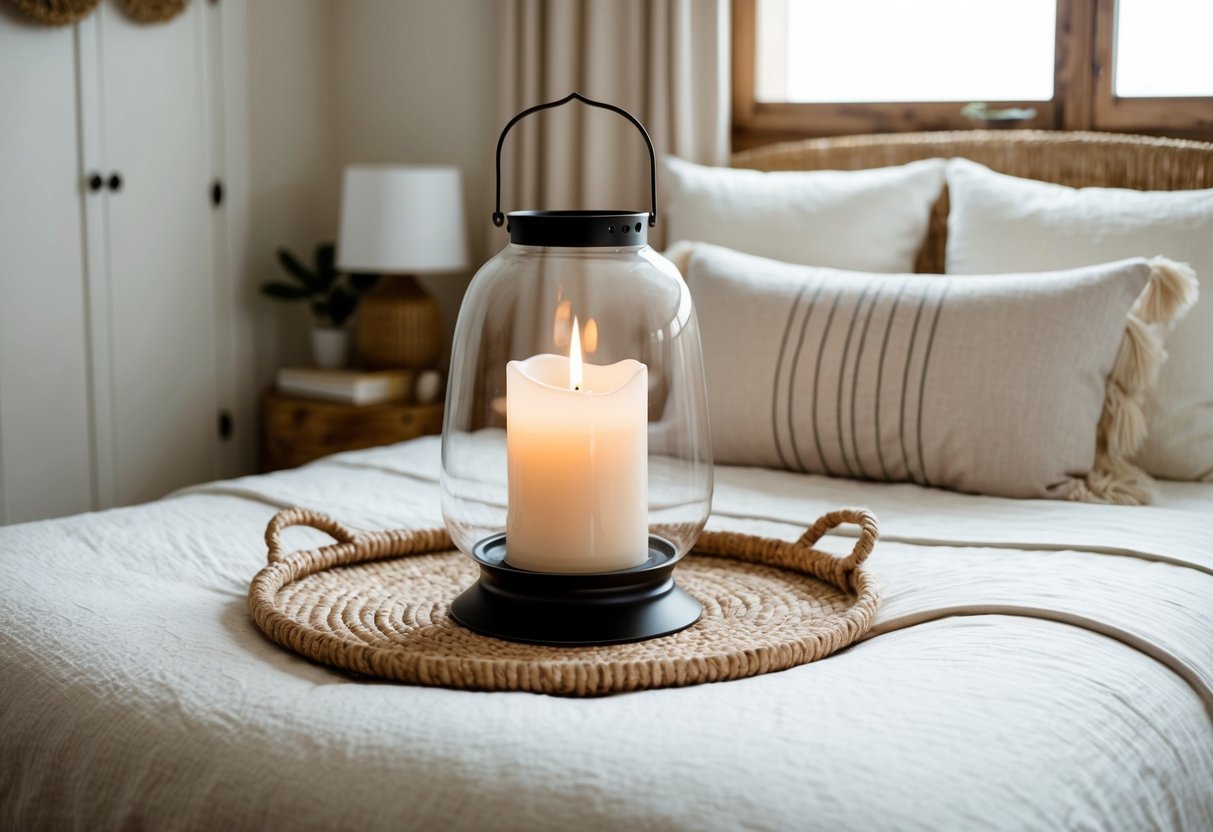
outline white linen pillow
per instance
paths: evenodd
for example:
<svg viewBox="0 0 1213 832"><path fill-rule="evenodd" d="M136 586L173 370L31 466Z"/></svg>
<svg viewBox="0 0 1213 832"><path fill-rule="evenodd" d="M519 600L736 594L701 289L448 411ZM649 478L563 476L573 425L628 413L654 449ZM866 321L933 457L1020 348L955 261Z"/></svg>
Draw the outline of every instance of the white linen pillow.
<svg viewBox="0 0 1213 832"><path fill-rule="evenodd" d="M687 281L696 305L703 346L715 458L722 463L782 468L851 478L911 482L994 496L1056 498L1136 504L1151 500L1150 477L1127 461L1145 436L1140 404L1164 357L1159 327L1183 312L1195 278L1171 261L1138 258L1061 272L990 276L888 275L792 265L697 243L688 252Z"/></svg>
<svg viewBox="0 0 1213 832"><path fill-rule="evenodd" d="M669 243L686 241L710 243L787 262L880 272L910 272L927 233L931 211L943 188L946 163L944 159L929 159L894 167L852 171L772 172L702 166L668 156L664 161L664 180L666 239Z"/></svg>
<svg viewBox="0 0 1213 832"><path fill-rule="evenodd" d="M950 201L946 253L946 271L951 274L1019 272L1061 269L1135 256L1162 256L1191 264L1209 299L1197 305L1167 338L1168 357L1155 392L1145 406L1150 435L1134 461L1156 477L1185 480L1213 480L1213 190L1153 192L1104 188L1075 188L1004 175L965 159L952 159L947 168Z"/></svg>

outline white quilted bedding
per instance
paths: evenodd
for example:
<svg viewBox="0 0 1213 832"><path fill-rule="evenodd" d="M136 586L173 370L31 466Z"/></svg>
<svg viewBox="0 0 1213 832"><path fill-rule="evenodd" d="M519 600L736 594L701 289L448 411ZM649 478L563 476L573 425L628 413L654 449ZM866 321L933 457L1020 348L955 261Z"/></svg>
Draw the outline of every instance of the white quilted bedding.
<svg viewBox="0 0 1213 832"><path fill-rule="evenodd" d="M1159 506L1136 508L971 497L904 485L875 485L748 469L718 469L713 526L791 538L828 507L866 504L879 514L883 538L868 563L886 599L873 637L823 662L742 681L585 700L425 689L355 680L286 654L261 637L247 615L246 584L264 561L263 528L277 507L303 504L364 528L438 525L437 440L336 456L295 471L205 486L144 506L0 529L0 828L461 829L1213 829L1213 486L1166 485ZM292 530L299 547L324 540L318 532Z"/></svg>

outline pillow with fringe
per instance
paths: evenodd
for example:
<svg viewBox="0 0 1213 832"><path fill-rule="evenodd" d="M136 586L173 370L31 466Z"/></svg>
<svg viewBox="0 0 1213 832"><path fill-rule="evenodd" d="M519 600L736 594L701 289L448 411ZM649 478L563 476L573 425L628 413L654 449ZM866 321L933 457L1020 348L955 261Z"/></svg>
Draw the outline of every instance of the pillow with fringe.
<svg viewBox="0 0 1213 832"><path fill-rule="evenodd" d="M966 159L952 159L947 170L950 197L945 268L948 274L977 274L1055 270L1135 256L1162 255L1191 264L1206 291L1213 286L1213 190L1141 191L1112 188L1074 188L1001 174ZM1158 478L1213 481L1213 368L1209 365L1213 346L1213 303L1205 300L1167 338L1168 360L1146 405L1146 420L1151 432L1133 461Z"/></svg>
<svg viewBox="0 0 1213 832"><path fill-rule="evenodd" d="M714 449L718 463L783 468L833 476L913 483L997 496L1144 504L1152 499L1152 479L1129 461L1147 436L1142 407L1165 358L1163 335L1195 300L1196 282L1190 268L1163 258L1138 258L1058 272L987 276L887 275L793 265L697 243L670 250L686 276L698 311L706 370Z"/></svg>

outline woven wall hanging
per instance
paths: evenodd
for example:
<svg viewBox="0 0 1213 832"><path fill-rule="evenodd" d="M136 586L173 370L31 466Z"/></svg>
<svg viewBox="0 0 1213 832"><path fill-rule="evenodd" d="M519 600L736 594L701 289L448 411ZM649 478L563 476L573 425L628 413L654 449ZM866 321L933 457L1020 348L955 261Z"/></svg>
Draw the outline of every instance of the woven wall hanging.
<svg viewBox="0 0 1213 832"><path fill-rule="evenodd" d="M101 0L8 0L10 5L31 20L44 25L55 26L65 26L75 23L90 14Z"/></svg>
<svg viewBox="0 0 1213 832"><path fill-rule="evenodd" d="M120 0L120 6L129 17L141 23L156 23L168 21L183 11L188 4L189 0Z"/></svg>
<svg viewBox="0 0 1213 832"><path fill-rule="evenodd" d="M577 697L731 680L784 669L821 659L853 643L870 629L881 599L874 583L861 566L878 538L876 518L865 510L844 509L821 516L796 543L725 532L706 532L677 569L678 583L705 606L701 621L675 634L636 643L588 647L549 647L496 640L466 630L450 618L447 605L477 577L472 560L454 551L445 530L356 532L317 512L293 508L277 513L266 530L270 563L255 576L249 588L249 606L256 625L275 643L311 660L351 672L405 683L487 691L526 691ZM279 538L283 529L298 524L326 531L339 542L315 549L286 553ZM812 548L827 531L846 522L861 527L853 552L843 558Z"/></svg>

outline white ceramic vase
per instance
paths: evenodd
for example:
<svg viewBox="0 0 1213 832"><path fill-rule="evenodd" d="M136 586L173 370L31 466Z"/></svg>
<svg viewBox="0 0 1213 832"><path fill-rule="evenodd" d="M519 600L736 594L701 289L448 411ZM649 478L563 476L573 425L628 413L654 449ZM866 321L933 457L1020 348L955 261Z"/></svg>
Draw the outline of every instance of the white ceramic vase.
<svg viewBox="0 0 1213 832"><path fill-rule="evenodd" d="M417 376L414 392L414 397L418 404L430 404L438 400L441 390L443 381L441 372L432 369L423 371Z"/></svg>
<svg viewBox="0 0 1213 832"><path fill-rule="evenodd" d="M339 369L345 367L348 362L350 351L350 339L348 331L340 328L324 327L317 326L312 329L311 335L314 361L317 367L324 369Z"/></svg>

